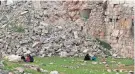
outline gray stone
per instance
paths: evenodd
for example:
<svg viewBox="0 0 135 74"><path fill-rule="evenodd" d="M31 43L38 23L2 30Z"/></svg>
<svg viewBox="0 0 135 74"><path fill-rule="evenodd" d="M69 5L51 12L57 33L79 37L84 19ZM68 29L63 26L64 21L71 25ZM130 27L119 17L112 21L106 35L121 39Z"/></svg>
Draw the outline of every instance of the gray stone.
<svg viewBox="0 0 135 74"><path fill-rule="evenodd" d="M78 38L78 36L77 31L74 31L74 38Z"/></svg>
<svg viewBox="0 0 135 74"><path fill-rule="evenodd" d="M14 69L20 72L20 73L24 73L24 68L20 67L18 67L16 68Z"/></svg>
<svg viewBox="0 0 135 74"><path fill-rule="evenodd" d="M67 52L62 52L64 51L60 52L60 57L67 57L68 56Z"/></svg>
<svg viewBox="0 0 135 74"><path fill-rule="evenodd" d="M13 4L13 0L7 0L6 6L7 5L12 5Z"/></svg>
<svg viewBox="0 0 135 74"><path fill-rule="evenodd" d="M49 31L44 29L44 30L41 31L46 34L50 32Z"/></svg>
<svg viewBox="0 0 135 74"><path fill-rule="evenodd" d="M27 49L26 54L30 54L31 52L32 51L28 50Z"/></svg>
<svg viewBox="0 0 135 74"><path fill-rule="evenodd" d="M20 41L20 43L21 45L26 44L30 42L29 40L22 40L24 41Z"/></svg>
<svg viewBox="0 0 135 74"><path fill-rule="evenodd" d="M36 42L34 42L32 46L33 48L38 46L42 44L38 41Z"/></svg>
<svg viewBox="0 0 135 74"><path fill-rule="evenodd" d="M24 54L26 51L27 53L27 48L26 47L23 47L19 49L23 49Z"/></svg>
<svg viewBox="0 0 135 74"><path fill-rule="evenodd" d="M51 71L50 74L59 74L58 71Z"/></svg>
<svg viewBox="0 0 135 74"><path fill-rule="evenodd" d="M45 53L42 49L39 53L40 54L44 54Z"/></svg>
<svg viewBox="0 0 135 74"><path fill-rule="evenodd" d="M31 56L36 56L36 53L31 53Z"/></svg>
<svg viewBox="0 0 135 74"><path fill-rule="evenodd" d="M19 54L24 51L21 49L23 48L19 48L16 53Z"/></svg>
<svg viewBox="0 0 135 74"><path fill-rule="evenodd" d="M82 52L84 53L88 53L89 49L86 49Z"/></svg>
<svg viewBox="0 0 135 74"><path fill-rule="evenodd" d="M128 74L134 74L134 72L133 71L129 71Z"/></svg>
<svg viewBox="0 0 135 74"><path fill-rule="evenodd" d="M28 11L23 11L25 12L21 12L21 15L28 13Z"/></svg>

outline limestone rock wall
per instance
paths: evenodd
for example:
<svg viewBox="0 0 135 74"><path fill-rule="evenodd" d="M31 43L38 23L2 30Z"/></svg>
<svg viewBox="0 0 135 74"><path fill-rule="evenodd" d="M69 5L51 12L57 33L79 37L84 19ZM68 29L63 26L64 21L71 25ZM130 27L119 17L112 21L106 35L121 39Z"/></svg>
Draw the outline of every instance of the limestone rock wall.
<svg viewBox="0 0 135 74"><path fill-rule="evenodd" d="M120 3L120 4L116 2L108 2L108 7L106 13L105 11L106 19L105 17L106 26L107 30L106 28L107 31L106 36L107 41L111 44L112 48L113 46L114 53L116 53L124 57L124 56L133 57L134 51L133 53L134 49L134 39L133 41L134 35L134 20L133 22L134 18L133 20L134 14L133 7L129 5L131 4L125 3Z"/></svg>
<svg viewBox="0 0 135 74"><path fill-rule="evenodd" d="M34 54L32 55L48 56L55 55L59 55L63 53L67 53L69 55L73 55L77 56L86 54L82 52L87 52L93 54L97 54L104 55L103 49L107 51L107 50L101 47L97 41L96 43L94 37L95 37L110 43L113 49L112 53L114 53L118 54L123 57L133 57L133 36L131 31L132 25L132 19L130 18L132 15L132 7L128 7L128 8L121 4L110 4L110 2L104 1L50 1L37 1L33 2L29 1L18 1L20 2L15 1L12 5L6 5L5 6L6 2L1 2L0 9L1 9L0 14L0 29L1 34L0 37L0 46L1 52L5 53L6 54L23 54L28 52ZM114 11L117 10L120 9L120 11L116 12ZM127 13L124 9L128 9ZM86 39L89 37L90 41ZM124 55L127 54L129 55Z"/></svg>

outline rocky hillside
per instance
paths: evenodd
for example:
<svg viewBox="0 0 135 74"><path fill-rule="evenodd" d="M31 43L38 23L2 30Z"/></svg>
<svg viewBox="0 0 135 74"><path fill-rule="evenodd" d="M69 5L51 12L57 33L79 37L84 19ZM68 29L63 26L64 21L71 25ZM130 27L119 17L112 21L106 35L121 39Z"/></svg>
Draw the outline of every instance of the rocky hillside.
<svg viewBox="0 0 135 74"><path fill-rule="evenodd" d="M129 18L132 16L132 7L127 6L129 11L125 12L124 8L125 9L124 5L120 4L113 3L105 1L87 1L89 2L83 1L49 1L16 1L9 5L8 3L6 6L6 2L2 1L0 7L1 10L0 13L0 47L2 54L17 54L22 55L20 54L30 53L33 55L38 55L43 57L46 56L58 55L69 56L82 56L86 54L86 52L93 54L102 55L119 54L119 56L124 57L133 57L133 44L132 29L132 19ZM121 11L117 12L113 12L118 9ZM112 49L107 45L111 45ZM110 54L110 49L112 50ZM114 9L114 11L110 10ZM117 14L120 13L122 14ZM116 26L119 25L118 27ZM101 42L104 41L106 42ZM124 55L127 54L129 55Z"/></svg>

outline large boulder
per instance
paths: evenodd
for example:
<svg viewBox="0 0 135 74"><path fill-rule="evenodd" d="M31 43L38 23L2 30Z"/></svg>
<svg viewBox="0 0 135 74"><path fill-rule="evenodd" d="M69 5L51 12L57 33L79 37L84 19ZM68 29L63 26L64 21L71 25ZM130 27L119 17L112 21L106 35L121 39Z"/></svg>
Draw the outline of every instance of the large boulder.
<svg viewBox="0 0 135 74"><path fill-rule="evenodd" d="M17 62L21 61L21 56L15 55L9 55L5 58L7 58L7 60L13 62Z"/></svg>

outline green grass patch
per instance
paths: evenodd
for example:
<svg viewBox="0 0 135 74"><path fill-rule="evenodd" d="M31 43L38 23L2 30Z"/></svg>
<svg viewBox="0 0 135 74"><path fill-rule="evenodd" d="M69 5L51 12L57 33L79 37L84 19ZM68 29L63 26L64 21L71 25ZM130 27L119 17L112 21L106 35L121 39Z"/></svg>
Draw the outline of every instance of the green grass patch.
<svg viewBox="0 0 135 74"><path fill-rule="evenodd" d="M35 59L34 63L30 63L28 64L32 64L40 66L40 68L43 68L44 70L48 70L49 72L55 70L59 72L61 74L109 74L111 73L107 72L104 64L98 64L102 61L100 61L101 59L102 58L98 58L96 62L95 60L95 62L99 63L97 64L92 64L93 61L89 61L85 62L83 61L83 57L69 57L65 58L55 57L47 57L43 58L35 57ZM111 67L117 67L117 63L119 62L123 63L121 64L129 65L133 65L134 63L133 59L113 59L109 57L107 58L107 62L110 66ZM19 63L15 63L6 61L4 62L5 66L4 69L12 71L17 67L23 67L23 64L27 64L23 62ZM25 73L26 72L34 74L43 74L34 70L29 69L25 69ZM120 72L122 73L118 73L121 74L128 74L125 72ZM113 63L110 61L114 60L117 62L115 63ZM114 74L117 72L110 72ZM115 66L112 66L113 65Z"/></svg>

